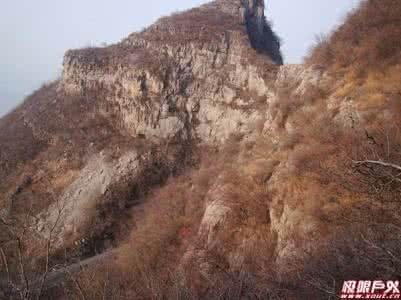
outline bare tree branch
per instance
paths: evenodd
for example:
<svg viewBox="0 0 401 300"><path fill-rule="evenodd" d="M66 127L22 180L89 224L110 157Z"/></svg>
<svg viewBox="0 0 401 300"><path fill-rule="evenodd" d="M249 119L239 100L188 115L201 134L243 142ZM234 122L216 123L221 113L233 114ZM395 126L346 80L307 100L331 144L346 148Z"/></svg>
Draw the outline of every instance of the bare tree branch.
<svg viewBox="0 0 401 300"><path fill-rule="evenodd" d="M24 293L22 297L24 299L29 299L30 292L30 288L29 281L26 274L25 269L25 267L22 253L23 249L22 250L23 247L21 238L18 237L17 240L18 248L18 261L20 269L21 275L20 273L21 279L25 287Z"/></svg>
<svg viewBox="0 0 401 300"><path fill-rule="evenodd" d="M59 207L59 203L57 199L57 202L58 214L56 220L50 230L48 238L46 242L46 260L45 271L43 275L42 276L40 287L37 295L37 299L39 300L43 292L44 286L48 275L50 270L50 257L52 245L53 234L60 220L66 205L65 206L65 202L62 207Z"/></svg>
<svg viewBox="0 0 401 300"><path fill-rule="evenodd" d="M4 250L3 247L0 246L0 253L3 265L4 265L6 272L7 277L7 281L10 287L11 285L11 279L9 270L8 261Z"/></svg>
<svg viewBox="0 0 401 300"><path fill-rule="evenodd" d="M382 161L369 160L365 160L363 161L355 161L351 162L356 166L367 165L376 165L391 168L401 171L401 166L391 163L382 162Z"/></svg>
<svg viewBox="0 0 401 300"><path fill-rule="evenodd" d="M84 292L82 287L77 279L72 275L70 271L66 270L67 273L76 286L81 296L82 300L87 300L87 298L85 292Z"/></svg>

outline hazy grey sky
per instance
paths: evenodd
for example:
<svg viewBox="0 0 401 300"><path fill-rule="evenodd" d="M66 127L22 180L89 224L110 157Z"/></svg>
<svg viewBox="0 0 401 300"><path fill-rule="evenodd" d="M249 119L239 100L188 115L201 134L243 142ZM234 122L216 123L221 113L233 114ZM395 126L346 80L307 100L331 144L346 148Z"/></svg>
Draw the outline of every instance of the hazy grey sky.
<svg viewBox="0 0 401 300"><path fill-rule="evenodd" d="M208 2L209 0L88 0L0 0L0 116L22 101L24 97L39 87L44 82L56 79L60 74L63 55L66 49L117 42L131 32L137 31L150 24L160 16ZM315 34L328 33L359 0L265 0L267 5L266 12L268 19L272 21L276 32L280 35L283 41L283 52L287 63L297 63L301 61L307 50L313 42Z"/></svg>

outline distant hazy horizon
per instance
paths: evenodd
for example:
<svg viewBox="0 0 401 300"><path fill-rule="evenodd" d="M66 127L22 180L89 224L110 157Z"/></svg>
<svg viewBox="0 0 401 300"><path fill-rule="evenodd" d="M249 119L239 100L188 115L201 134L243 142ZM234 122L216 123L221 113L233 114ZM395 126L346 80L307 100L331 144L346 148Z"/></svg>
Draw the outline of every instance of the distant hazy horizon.
<svg viewBox="0 0 401 300"><path fill-rule="evenodd" d="M128 0L116 0L112 2L104 0L88 0L84 1L74 0L65 1L43 0L34 1L30 0L2 0L2 9L0 13L0 116L4 115L45 82L57 79L61 73L63 55L67 49L84 47L90 45L98 46L104 43L110 44L117 42L132 32L138 31L152 23L161 16L209 2L209 0L150 0L143 2ZM273 24L274 29L283 41L282 49L286 63L300 63L309 48L313 44L315 35L330 32L340 22L347 12L357 5L360 0L306 0L302 1L284 0L266 0L266 16Z"/></svg>

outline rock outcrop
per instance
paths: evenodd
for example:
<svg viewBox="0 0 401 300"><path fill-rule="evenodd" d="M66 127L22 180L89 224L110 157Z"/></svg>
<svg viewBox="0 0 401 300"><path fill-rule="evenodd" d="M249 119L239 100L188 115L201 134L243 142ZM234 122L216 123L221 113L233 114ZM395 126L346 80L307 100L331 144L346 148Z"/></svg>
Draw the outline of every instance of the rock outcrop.
<svg viewBox="0 0 401 300"><path fill-rule="evenodd" d="M60 87L67 92L81 94L94 89L103 95L107 105L111 107L113 114L117 114L122 126L133 136L143 135L149 138L170 138L177 135L184 136L210 143L221 143L233 132L249 134L262 117L259 108L267 103L266 98L279 67L272 62L281 63L278 40L264 19L263 1L225 1L221 0L169 17L163 18L142 32L134 34L120 43L109 47L69 51L65 56L63 78Z"/></svg>

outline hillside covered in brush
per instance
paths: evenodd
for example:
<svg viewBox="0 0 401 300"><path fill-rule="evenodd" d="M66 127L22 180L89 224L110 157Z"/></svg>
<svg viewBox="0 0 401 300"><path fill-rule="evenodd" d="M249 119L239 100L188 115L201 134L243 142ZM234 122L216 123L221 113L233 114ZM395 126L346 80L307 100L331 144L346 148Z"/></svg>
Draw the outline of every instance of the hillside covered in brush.
<svg viewBox="0 0 401 300"><path fill-rule="evenodd" d="M401 185L401 60L400 56L401 24L401 4L396 0L364 0L333 33L314 47L302 65L283 65L279 38L266 20L264 0L216 0L199 7L162 18L141 32L133 33L118 43L107 47L70 50L65 53L62 78L39 89L0 122L0 299L326 299L337 299L344 280L394 280L401 278L401 221L399 196Z"/></svg>

